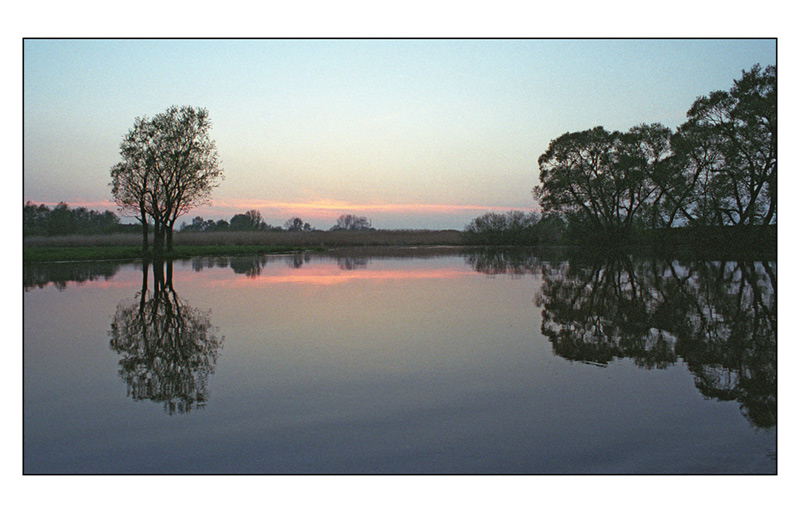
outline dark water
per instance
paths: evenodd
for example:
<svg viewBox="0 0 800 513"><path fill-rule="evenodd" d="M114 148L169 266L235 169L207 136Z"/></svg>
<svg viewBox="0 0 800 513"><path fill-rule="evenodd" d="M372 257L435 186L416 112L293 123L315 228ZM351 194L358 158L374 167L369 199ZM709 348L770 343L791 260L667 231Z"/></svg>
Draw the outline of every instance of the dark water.
<svg viewBox="0 0 800 513"><path fill-rule="evenodd" d="M455 249L289 256L197 259L159 266L107 263L34 266L24 268L24 472L29 473L456 473L567 473L775 473L777 401L777 264L773 261L665 261L632 257L598 258L501 252L462 254Z"/></svg>

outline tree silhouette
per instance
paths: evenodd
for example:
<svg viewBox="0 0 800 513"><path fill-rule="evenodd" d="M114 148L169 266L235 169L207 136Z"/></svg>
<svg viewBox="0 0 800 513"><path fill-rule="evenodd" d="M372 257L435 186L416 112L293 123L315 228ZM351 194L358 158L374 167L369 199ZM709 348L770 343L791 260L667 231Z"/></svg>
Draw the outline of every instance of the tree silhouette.
<svg viewBox="0 0 800 513"><path fill-rule="evenodd" d="M352 230L357 231L373 229L370 222L366 217L349 214L339 216L335 225L330 229L331 231L344 230Z"/></svg>
<svg viewBox="0 0 800 513"><path fill-rule="evenodd" d="M237 231L261 231L270 229L270 226L264 221L260 212L253 209L243 214L237 214L232 217L229 224L229 229Z"/></svg>
<svg viewBox="0 0 800 513"><path fill-rule="evenodd" d="M121 161L111 168L111 184L112 194L120 209L135 216L143 224L143 249L147 249L147 223L152 220L154 227L153 253L158 257L166 246L167 251L172 250L172 234L177 218L189 212L192 208L209 202L211 192L224 177L219 161L215 143L209 136L211 124L207 109L173 106L150 119L137 117L133 127L124 138L120 146Z"/></svg>
<svg viewBox="0 0 800 513"><path fill-rule="evenodd" d="M763 69L757 64L749 71L743 71L742 76L729 91L714 91L696 100L687 114L688 121L678 129L680 133L704 134L701 139L689 138L688 150L698 152L698 143L704 154L711 154L715 157L701 163L701 170L709 174L705 192L709 199L713 217L699 220L738 225L768 224L777 220L777 69L772 65Z"/></svg>
<svg viewBox="0 0 800 513"><path fill-rule="evenodd" d="M729 91L714 91L696 100L687 113L687 121L674 132L659 123L638 125L626 132L608 131L601 126L577 132L568 132L551 141L547 150L538 159L540 184L531 191L545 213L564 214L576 236L590 240L597 237L624 238L649 228L692 226L765 225L777 223L777 69L772 65L763 69L757 65L742 74Z"/></svg>
<svg viewBox="0 0 800 513"><path fill-rule="evenodd" d="M288 231L309 231L313 230L309 223L305 223L301 218L297 217L293 217L284 222L284 228Z"/></svg>

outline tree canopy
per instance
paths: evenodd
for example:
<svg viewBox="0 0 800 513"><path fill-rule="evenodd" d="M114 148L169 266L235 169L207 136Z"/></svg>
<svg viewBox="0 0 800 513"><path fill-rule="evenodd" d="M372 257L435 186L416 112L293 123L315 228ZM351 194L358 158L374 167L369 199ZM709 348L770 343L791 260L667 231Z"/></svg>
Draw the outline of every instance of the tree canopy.
<svg viewBox="0 0 800 513"><path fill-rule="evenodd" d="M284 222L284 228L288 231L312 231L313 229L309 223L304 223L302 219L298 217L293 217Z"/></svg>
<svg viewBox="0 0 800 513"><path fill-rule="evenodd" d="M757 65L745 72L729 91L716 91L697 99L687 113L687 121L674 132L659 123L638 125L623 133L598 127L578 132L568 132L551 141L547 151L538 158L540 185L532 189L544 212L563 215L572 223L583 226L594 232L624 234L636 229L690 225L711 226L770 224L777 222L777 94L776 67L770 66L764 69Z"/></svg>
<svg viewBox="0 0 800 513"><path fill-rule="evenodd" d="M254 209L242 214L237 214L232 217L229 224L231 230L240 231L264 231L271 227L264 221L260 212Z"/></svg>
<svg viewBox="0 0 800 513"><path fill-rule="evenodd" d="M365 217L348 214L339 216L335 225L330 229L331 231L342 230L368 230L372 229L371 222Z"/></svg>
<svg viewBox="0 0 800 513"><path fill-rule="evenodd" d="M196 206L209 203L211 192L224 177L214 141L208 136L211 124L207 109L188 106L179 107L173 106L150 119L137 117L133 127L124 138L120 146L121 161L111 168L112 194L121 211L133 214L143 225L143 247L147 249L147 223L152 220L154 227L154 253L160 253L163 247L171 251L173 227L178 217L187 213Z"/></svg>

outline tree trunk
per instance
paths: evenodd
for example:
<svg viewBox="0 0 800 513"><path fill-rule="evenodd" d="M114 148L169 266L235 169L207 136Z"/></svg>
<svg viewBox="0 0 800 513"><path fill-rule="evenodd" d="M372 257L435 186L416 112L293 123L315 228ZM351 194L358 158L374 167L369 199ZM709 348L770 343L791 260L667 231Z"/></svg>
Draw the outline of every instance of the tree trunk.
<svg viewBox="0 0 800 513"><path fill-rule="evenodd" d="M143 236L142 244L143 244L142 248L143 252L147 252L149 248L148 235L148 225L146 221L146 220L142 222L143 226L143 232L142 236Z"/></svg>
<svg viewBox="0 0 800 513"><path fill-rule="evenodd" d="M166 250L168 253L173 251L173 233L174 225L176 218L170 221L165 230L166 232Z"/></svg>
<svg viewBox="0 0 800 513"><path fill-rule="evenodd" d="M140 219L142 223L143 227L143 244L142 249L145 253L148 249L148 231L147 216L143 205L140 205L140 213L141 217Z"/></svg>
<svg viewBox="0 0 800 513"><path fill-rule="evenodd" d="M774 215L776 211L776 202L773 198L769 198L769 209L764 219L762 224L766 226L770 224Z"/></svg>

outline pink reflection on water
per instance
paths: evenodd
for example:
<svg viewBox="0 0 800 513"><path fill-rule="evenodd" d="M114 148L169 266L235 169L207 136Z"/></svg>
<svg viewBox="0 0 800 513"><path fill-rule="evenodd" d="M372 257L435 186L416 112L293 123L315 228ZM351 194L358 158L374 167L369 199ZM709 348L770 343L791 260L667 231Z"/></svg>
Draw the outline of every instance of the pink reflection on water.
<svg viewBox="0 0 800 513"><path fill-rule="evenodd" d="M371 262L367 268L348 269L341 267L338 263L321 261L307 262L299 268L289 267L282 261L276 260L259 264L252 273L236 273L229 265L205 267L198 271L194 269L187 263L176 263L173 269L173 281L176 287L186 284L204 288L224 288L231 289L256 287L281 284L296 284L318 286L333 286L353 282L372 282L426 280L448 280L475 274L471 271L462 267L398 268L383 268L381 262ZM142 285L142 268L137 266L124 266L111 277L101 277L89 278L84 281L66 280L67 286L89 289L118 290L122 289L139 290ZM149 266L147 280L148 286L152 287L153 269ZM38 287L53 286L52 282ZM37 288L38 285L29 285L29 289Z"/></svg>
<svg viewBox="0 0 800 513"><path fill-rule="evenodd" d="M273 284L302 284L320 286L329 286L358 281L416 280L449 279L475 274L469 271L452 268L420 269L371 269L345 270L331 264L303 266L297 269L268 266L262 269L259 275L231 274L231 269L206 269L201 273L189 272L180 274L180 282L197 281L199 285L210 288L243 288L256 287ZM213 271L209 275L206 271Z"/></svg>

